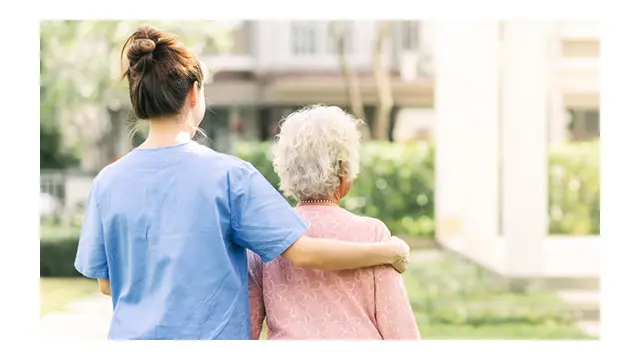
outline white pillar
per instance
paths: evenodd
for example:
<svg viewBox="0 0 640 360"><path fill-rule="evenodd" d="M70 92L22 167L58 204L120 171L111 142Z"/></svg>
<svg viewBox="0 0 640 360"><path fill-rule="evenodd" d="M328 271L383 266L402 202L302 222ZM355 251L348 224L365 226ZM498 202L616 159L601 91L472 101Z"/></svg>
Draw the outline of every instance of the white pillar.
<svg viewBox="0 0 640 360"><path fill-rule="evenodd" d="M462 229L462 214L464 202L465 174L464 140L461 135L465 132L465 121L466 113L463 105L466 95L463 91L466 81L463 71L466 65L465 30L461 22L443 21L436 21L435 25L434 58L434 87L436 92L434 101L436 130L435 186L435 198L436 236L439 241L448 244L460 237Z"/></svg>
<svg viewBox="0 0 640 360"><path fill-rule="evenodd" d="M561 22L556 21L551 24L549 64L550 73L549 80L549 95L550 101L549 124L549 143L560 143L565 141L567 136L567 116L564 101L564 92L562 80L563 73L562 66L562 45L563 41L561 33Z"/></svg>
<svg viewBox="0 0 640 360"><path fill-rule="evenodd" d="M498 177L499 145L498 141L499 95L499 23L495 21L475 21L465 23L467 57L464 70L466 80L464 89L466 93L465 102L457 105L465 110L465 130L455 135L465 141L456 151L463 153L465 160L465 177L466 184L464 206L464 233L468 243L468 250L480 257L486 259L498 234Z"/></svg>
<svg viewBox="0 0 640 360"><path fill-rule="evenodd" d="M498 23L494 21L471 21L438 23L436 39L435 64L435 98L437 150L436 155L436 219L438 240L471 258L495 269L501 268L503 258L496 258L493 253L498 233L498 165L499 159L498 126L499 104L499 46Z"/></svg>
<svg viewBox="0 0 640 360"><path fill-rule="evenodd" d="M548 87L549 83L549 28L551 23L547 21L513 21L505 23L503 45L504 66L503 79L502 125L503 129L502 141L503 161L503 224L505 243L505 267L506 275L527 277L539 275L542 270L543 242L547 234L547 145L547 120L549 113Z"/></svg>

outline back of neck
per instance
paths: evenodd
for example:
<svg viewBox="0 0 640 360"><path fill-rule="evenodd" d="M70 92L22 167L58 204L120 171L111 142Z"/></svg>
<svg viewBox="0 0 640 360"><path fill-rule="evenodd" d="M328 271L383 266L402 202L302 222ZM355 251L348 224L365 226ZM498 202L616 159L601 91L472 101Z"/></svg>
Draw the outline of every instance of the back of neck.
<svg viewBox="0 0 640 360"><path fill-rule="evenodd" d="M165 120L154 120L150 122L149 133L146 140L140 145L140 148L157 148L173 146L190 142L192 137L190 130L186 129L184 125L177 121Z"/></svg>

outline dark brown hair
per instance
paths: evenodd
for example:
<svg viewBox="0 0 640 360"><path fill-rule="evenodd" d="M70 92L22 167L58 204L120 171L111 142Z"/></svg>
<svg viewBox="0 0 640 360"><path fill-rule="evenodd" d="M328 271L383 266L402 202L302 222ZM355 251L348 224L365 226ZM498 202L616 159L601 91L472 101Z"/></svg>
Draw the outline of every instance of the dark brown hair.
<svg viewBox="0 0 640 360"><path fill-rule="evenodd" d="M203 82L203 71L197 58L193 55L181 44L176 36L149 26L142 26L127 39L122 48L121 57L122 62L126 49L126 57L128 61L121 79L128 78L130 99L137 119L145 119L175 115L179 113L185 102L186 98L195 81L201 89Z"/></svg>

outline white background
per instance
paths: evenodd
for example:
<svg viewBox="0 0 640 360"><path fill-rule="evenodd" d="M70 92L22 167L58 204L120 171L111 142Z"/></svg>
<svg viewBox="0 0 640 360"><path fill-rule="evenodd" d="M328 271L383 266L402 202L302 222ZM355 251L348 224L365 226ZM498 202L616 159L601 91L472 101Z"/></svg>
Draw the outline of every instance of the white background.
<svg viewBox="0 0 640 360"><path fill-rule="evenodd" d="M0 23L2 38L0 45L0 102L5 113L0 119L0 153L2 169L0 192L0 337L0 358L25 358L31 356L72 359L157 358L190 359L233 359L237 358L326 359L473 359L486 357L492 359L600 359L625 350L626 358L640 358L637 344L640 322L640 298L638 294L640 268L638 204L640 200L640 118L637 113L640 100L640 21L632 16L632 2L624 9L619 1L603 2L599 5L583 1L414 1L397 0L373 6L374 2L338 1L297 2L291 1L186 1L176 2L130 0L126 1L52 1L39 3L28 1L4 3ZM39 220L38 216L39 170L38 163L39 79L39 18L76 19L109 18L193 19L198 14L212 20L239 18L333 18L356 19L421 17L435 19L449 18L572 19L603 19L601 123L602 167L601 235L602 247L602 341L529 341L426 341L409 343L395 342L306 342L207 342L49 343L41 341L38 336Z"/></svg>

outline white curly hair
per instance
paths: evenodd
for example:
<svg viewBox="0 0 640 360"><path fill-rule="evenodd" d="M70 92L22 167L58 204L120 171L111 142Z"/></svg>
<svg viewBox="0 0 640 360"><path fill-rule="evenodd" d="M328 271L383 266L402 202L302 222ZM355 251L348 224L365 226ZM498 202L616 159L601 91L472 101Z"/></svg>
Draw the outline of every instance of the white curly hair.
<svg viewBox="0 0 640 360"><path fill-rule="evenodd" d="M348 181L355 179L359 172L359 146L360 134L359 127L364 123L347 113L337 106L313 105L301 109L285 117L280 123L281 131L276 137L273 162L274 169L280 178L280 188L285 194L298 200L318 199L333 196L340 183L340 174Z"/></svg>

